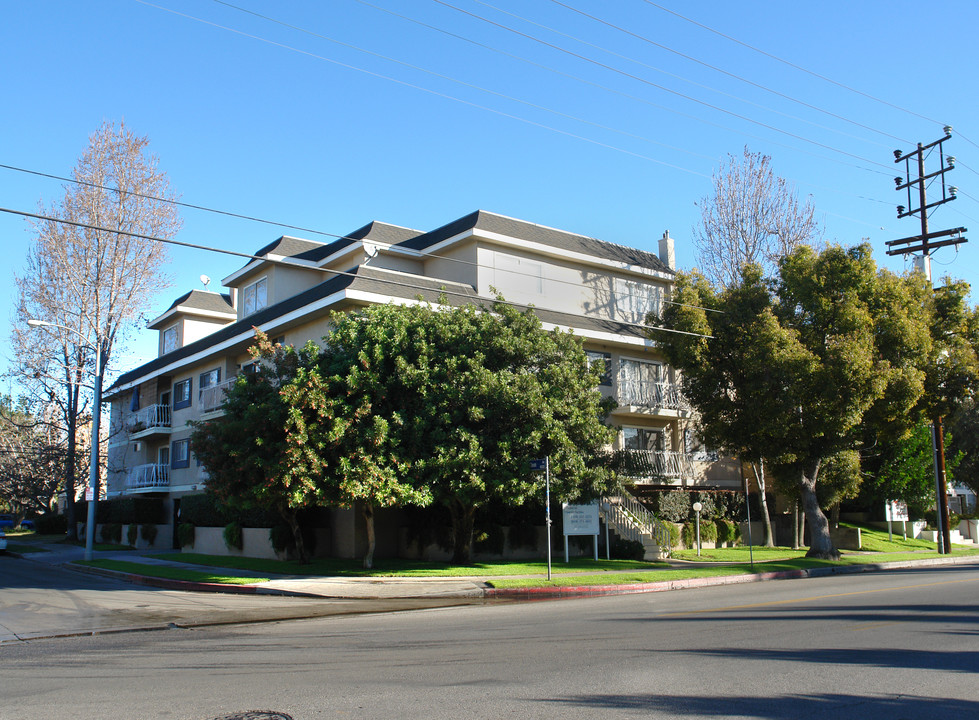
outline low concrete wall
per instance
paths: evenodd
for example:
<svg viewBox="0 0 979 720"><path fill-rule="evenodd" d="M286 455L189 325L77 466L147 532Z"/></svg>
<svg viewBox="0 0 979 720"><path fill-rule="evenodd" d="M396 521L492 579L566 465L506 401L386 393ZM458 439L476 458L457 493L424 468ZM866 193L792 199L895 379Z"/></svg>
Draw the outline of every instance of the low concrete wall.
<svg viewBox="0 0 979 720"><path fill-rule="evenodd" d="M862 548L861 529L845 527L830 528L830 535L833 543L837 549L859 550Z"/></svg>
<svg viewBox="0 0 979 720"><path fill-rule="evenodd" d="M137 525L137 541L134 547L138 549L144 549L151 548L163 550L171 549L173 530L172 524L156 524L157 533L153 543L151 545L143 536L141 525ZM129 525L122 525L122 542L128 545L128 539Z"/></svg>
<svg viewBox="0 0 979 720"><path fill-rule="evenodd" d="M243 546L241 550L227 547L223 535L224 528L212 527L195 527L194 545L184 547L180 551L195 553L269 559L284 559L274 551L269 538L269 528L242 528Z"/></svg>

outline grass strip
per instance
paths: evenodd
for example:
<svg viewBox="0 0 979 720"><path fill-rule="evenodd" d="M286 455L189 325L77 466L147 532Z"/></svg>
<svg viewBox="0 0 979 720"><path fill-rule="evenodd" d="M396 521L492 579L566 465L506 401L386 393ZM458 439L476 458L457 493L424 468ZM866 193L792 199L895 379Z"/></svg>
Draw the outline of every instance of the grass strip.
<svg viewBox="0 0 979 720"><path fill-rule="evenodd" d="M170 566L152 565L145 563L123 561L108 559L99 559L88 561L76 561L75 564L128 573L142 576L193 582L212 583L234 585L242 585L269 582L269 577L239 577L222 575L194 569Z"/></svg>
<svg viewBox="0 0 979 720"><path fill-rule="evenodd" d="M46 552L45 548L38 547L28 544L12 542L7 541L7 551L23 554Z"/></svg>
<svg viewBox="0 0 979 720"><path fill-rule="evenodd" d="M413 561L398 559L379 559L372 570L364 569L360 561L328 558L316 558L304 566L297 562L189 553L165 553L148 556L153 558L204 566L228 568L291 576L368 577L475 577L518 575L533 575L546 573L547 561L509 561L479 562L468 565L454 565L447 563ZM666 563L625 560L597 561L589 559L577 558L568 563L553 563L552 567L559 572L614 572L648 570L669 567Z"/></svg>
<svg viewBox="0 0 979 720"><path fill-rule="evenodd" d="M495 578L487 581L488 585L495 588L520 588L582 586L648 583L695 578L764 573L811 568L849 566L928 559L932 557L919 553L846 555L839 561L800 557L756 563L753 568L749 565L722 565L703 567L677 568L644 572L622 573L611 573L599 575L582 575L555 577L549 582L542 578ZM979 550L953 550L953 556L978 555Z"/></svg>

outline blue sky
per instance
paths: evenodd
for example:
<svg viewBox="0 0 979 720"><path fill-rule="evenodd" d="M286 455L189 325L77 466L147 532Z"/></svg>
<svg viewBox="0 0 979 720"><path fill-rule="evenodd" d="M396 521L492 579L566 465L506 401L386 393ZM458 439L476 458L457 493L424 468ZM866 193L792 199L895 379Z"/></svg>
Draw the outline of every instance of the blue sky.
<svg viewBox="0 0 979 720"><path fill-rule="evenodd" d="M121 121L151 140L151 147L184 202L342 235L374 219L427 231L479 208L651 251L666 228L677 240L678 265L687 270L696 264L690 236L713 172L729 153L739 154L744 146L772 155L775 170L815 203L828 239L849 245L869 237L879 262L899 272L906 263L884 255L884 242L917 233L917 219L896 219L894 151L937 140L945 123L956 128L944 149L959 160L948 181L960 188L959 199L932 212L930 228L979 227L979 121L971 35L979 26L979 2L950 0L933 12L907 0L814 3L648 0L412 0L350 0L222 3L209 0L36 0L6 4L0 37L4 113L0 113L0 164L67 176L102 120ZM329 240L324 236L184 209L182 240L250 253L284 233ZM157 315L181 292L200 286L199 274L212 277L211 290L242 261L201 251L173 250L174 287L153 299L148 315ZM31 236L24 218L0 212L0 238L7 262L0 276L0 302L10 318L15 300L13 273L22 271ZM30 212L61 197L60 183L0 168L0 207ZM936 254L934 272L979 283L978 234L970 243ZM153 356L156 339L146 330L119 362L130 365Z"/></svg>

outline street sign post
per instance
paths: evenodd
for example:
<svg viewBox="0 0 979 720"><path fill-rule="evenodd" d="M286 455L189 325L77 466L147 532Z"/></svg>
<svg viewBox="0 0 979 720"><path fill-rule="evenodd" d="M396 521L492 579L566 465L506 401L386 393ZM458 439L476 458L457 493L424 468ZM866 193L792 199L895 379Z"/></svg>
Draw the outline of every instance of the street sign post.
<svg viewBox="0 0 979 720"><path fill-rule="evenodd" d="M551 522L549 491L549 456L542 459L534 459L530 461L530 470L540 472L542 469L545 473L545 497L546 519L547 551L547 581L551 580L552 555L551 546Z"/></svg>

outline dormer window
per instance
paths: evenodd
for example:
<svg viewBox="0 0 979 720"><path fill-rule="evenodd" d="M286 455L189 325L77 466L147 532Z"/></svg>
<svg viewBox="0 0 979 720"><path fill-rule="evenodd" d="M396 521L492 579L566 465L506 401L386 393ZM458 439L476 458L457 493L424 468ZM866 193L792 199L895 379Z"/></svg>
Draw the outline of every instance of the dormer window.
<svg viewBox="0 0 979 720"><path fill-rule="evenodd" d="M163 331L163 353L165 354L173 351L177 349L177 326L173 326Z"/></svg>
<svg viewBox="0 0 979 720"><path fill-rule="evenodd" d="M267 278L263 277L257 281L245 287L243 291L243 316L247 316L264 308L267 306Z"/></svg>

